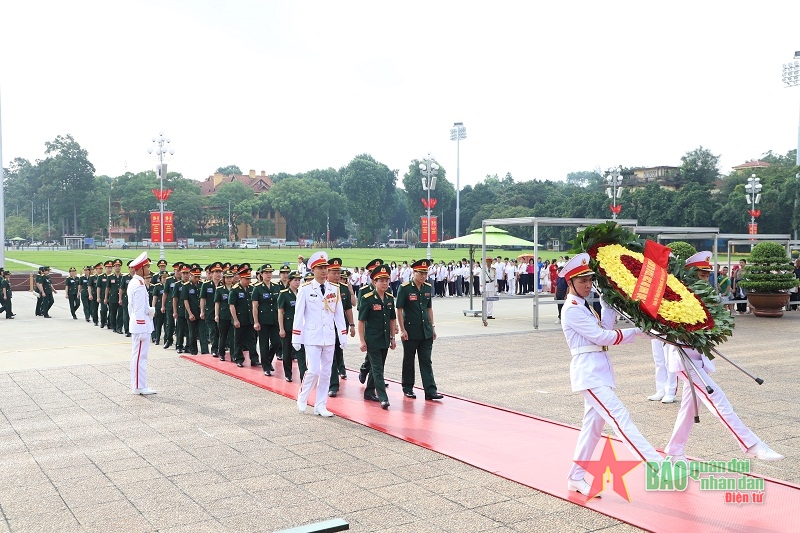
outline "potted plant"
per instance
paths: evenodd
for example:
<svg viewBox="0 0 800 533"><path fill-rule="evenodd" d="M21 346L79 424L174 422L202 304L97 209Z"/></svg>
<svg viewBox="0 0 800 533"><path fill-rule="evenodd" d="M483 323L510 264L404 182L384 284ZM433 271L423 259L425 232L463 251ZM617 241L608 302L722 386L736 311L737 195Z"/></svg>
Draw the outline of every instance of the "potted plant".
<svg viewBox="0 0 800 533"><path fill-rule="evenodd" d="M753 308L754 315L764 317L783 317L783 309L788 303L790 296L789 290L800 285L800 280L796 279L793 272L794 268L787 256L785 248L780 244L772 242L762 242L753 247L747 264L744 268L742 279L738 285L747 291L748 304Z"/></svg>

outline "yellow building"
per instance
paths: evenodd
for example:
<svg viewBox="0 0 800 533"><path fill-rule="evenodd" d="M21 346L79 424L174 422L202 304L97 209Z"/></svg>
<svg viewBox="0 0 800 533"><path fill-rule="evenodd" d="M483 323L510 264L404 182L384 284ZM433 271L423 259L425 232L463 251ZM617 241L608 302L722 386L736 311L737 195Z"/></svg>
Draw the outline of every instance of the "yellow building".
<svg viewBox="0 0 800 533"><path fill-rule="evenodd" d="M653 182L658 183L660 187L664 189L675 190L680 186L680 168L668 166L658 166L656 167L640 167L631 169L633 174L629 180L623 185L633 189L642 188Z"/></svg>

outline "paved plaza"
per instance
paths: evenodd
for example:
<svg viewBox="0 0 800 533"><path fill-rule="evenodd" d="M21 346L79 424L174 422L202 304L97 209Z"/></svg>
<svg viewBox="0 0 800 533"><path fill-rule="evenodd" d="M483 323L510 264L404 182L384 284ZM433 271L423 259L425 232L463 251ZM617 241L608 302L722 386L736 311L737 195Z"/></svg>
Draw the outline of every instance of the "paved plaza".
<svg viewBox="0 0 800 533"><path fill-rule="evenodd" d="M297 413L295 402L180 358L174 351L151 346L148 383L160 393L147 397L131 395L129 381L130 340L69 316L63 294L58 294L50 320L34 317L32 294L14 293L16 320L0 320L0 531L270 531L337 517L347 520L353 531L636 531L632 527L588 509L501 478L452 459L338 417L329 420ZM533 331L531 299L504 300L495 304L495 319L485 328L480 318L464 317L466 298L434 299L439 337L434 346L434 368L439 391L578 426L582 413L582 399L569 389L569 356L553 305L543 307L539 331ZM726 362L718 361L715 377L741 417L766 443L788 458L776 463L754 462L754 472L800 485L800 401L798 339L800 312L788 312L781 320L738 316L735 333L722 351L766 381L760 387ZM643 434L659 449L667 443L679 406L646 401L654 388L649 341L613 348L620 395ZM694 429L686 454L705 459L744 458L734 439L708 411L701 411L701 425ZM400 378L401 350L389 353L386 376L393 381ZM363 357L353 344L344 351L348 368L357 367ZM362 387L349 378L342 387ZM536 454L536 439L531 440L529 453Z"/></svg>

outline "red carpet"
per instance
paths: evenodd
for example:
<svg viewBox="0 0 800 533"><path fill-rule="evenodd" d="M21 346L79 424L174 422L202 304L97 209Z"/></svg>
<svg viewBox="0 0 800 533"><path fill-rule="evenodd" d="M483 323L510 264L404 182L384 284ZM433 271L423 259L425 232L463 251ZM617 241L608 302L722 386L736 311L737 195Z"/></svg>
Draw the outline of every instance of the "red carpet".
<svg viewBox="0 0 800 533"><path fill-rule="evenodd" d="M417 390L417 400L404 398L399 383L390 381L389 396L391 407L386 412L376 403L363 401L363 385L359 384L357 372L348 371L348 380L342 380L339 395L329 400L327 408L336 415L445 455L486 471L585 507L638 527L653 531L720 532L797 531L800 515L800 486L774 479L764 478L763 503L725 503L725 491L700 490L699 482L689 479L686 491L654 492L645 490L644 465L639 465L624 477L631 501L625 500L607 485L600 499L587 500L584 496L566 489L566 479L578 433L576 428L526 414L503 409L448 395L442 401L426 401L422 390ZM299 385L297 367L293 384L285 382L281 367L273 377L264 376L260 367L239 368L231 362L222 362L210 356L183 356L189 360L295 400ZM620 460L632 460L632 455L616 440L614 448ZM739 475L719 473L715 476L739 479ZM602 448L602 441L594 456L599 458ZM742 490L749 496L754 490Z"/></svg>

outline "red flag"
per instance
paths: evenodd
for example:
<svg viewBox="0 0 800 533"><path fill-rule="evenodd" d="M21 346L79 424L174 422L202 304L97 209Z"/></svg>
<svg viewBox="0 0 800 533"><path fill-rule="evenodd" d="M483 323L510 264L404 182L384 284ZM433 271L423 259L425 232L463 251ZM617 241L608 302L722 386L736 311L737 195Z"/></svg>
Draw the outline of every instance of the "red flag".
<svg viewBox="0 0 800 533"><path fill-rule="evenodd" d="M643 264L633 292L630 298L640 301L640 306L645 313L652 318L656 318L665 291L668 274L666 270L671 249L648 239L645 244L644 259Z"/></svg>

